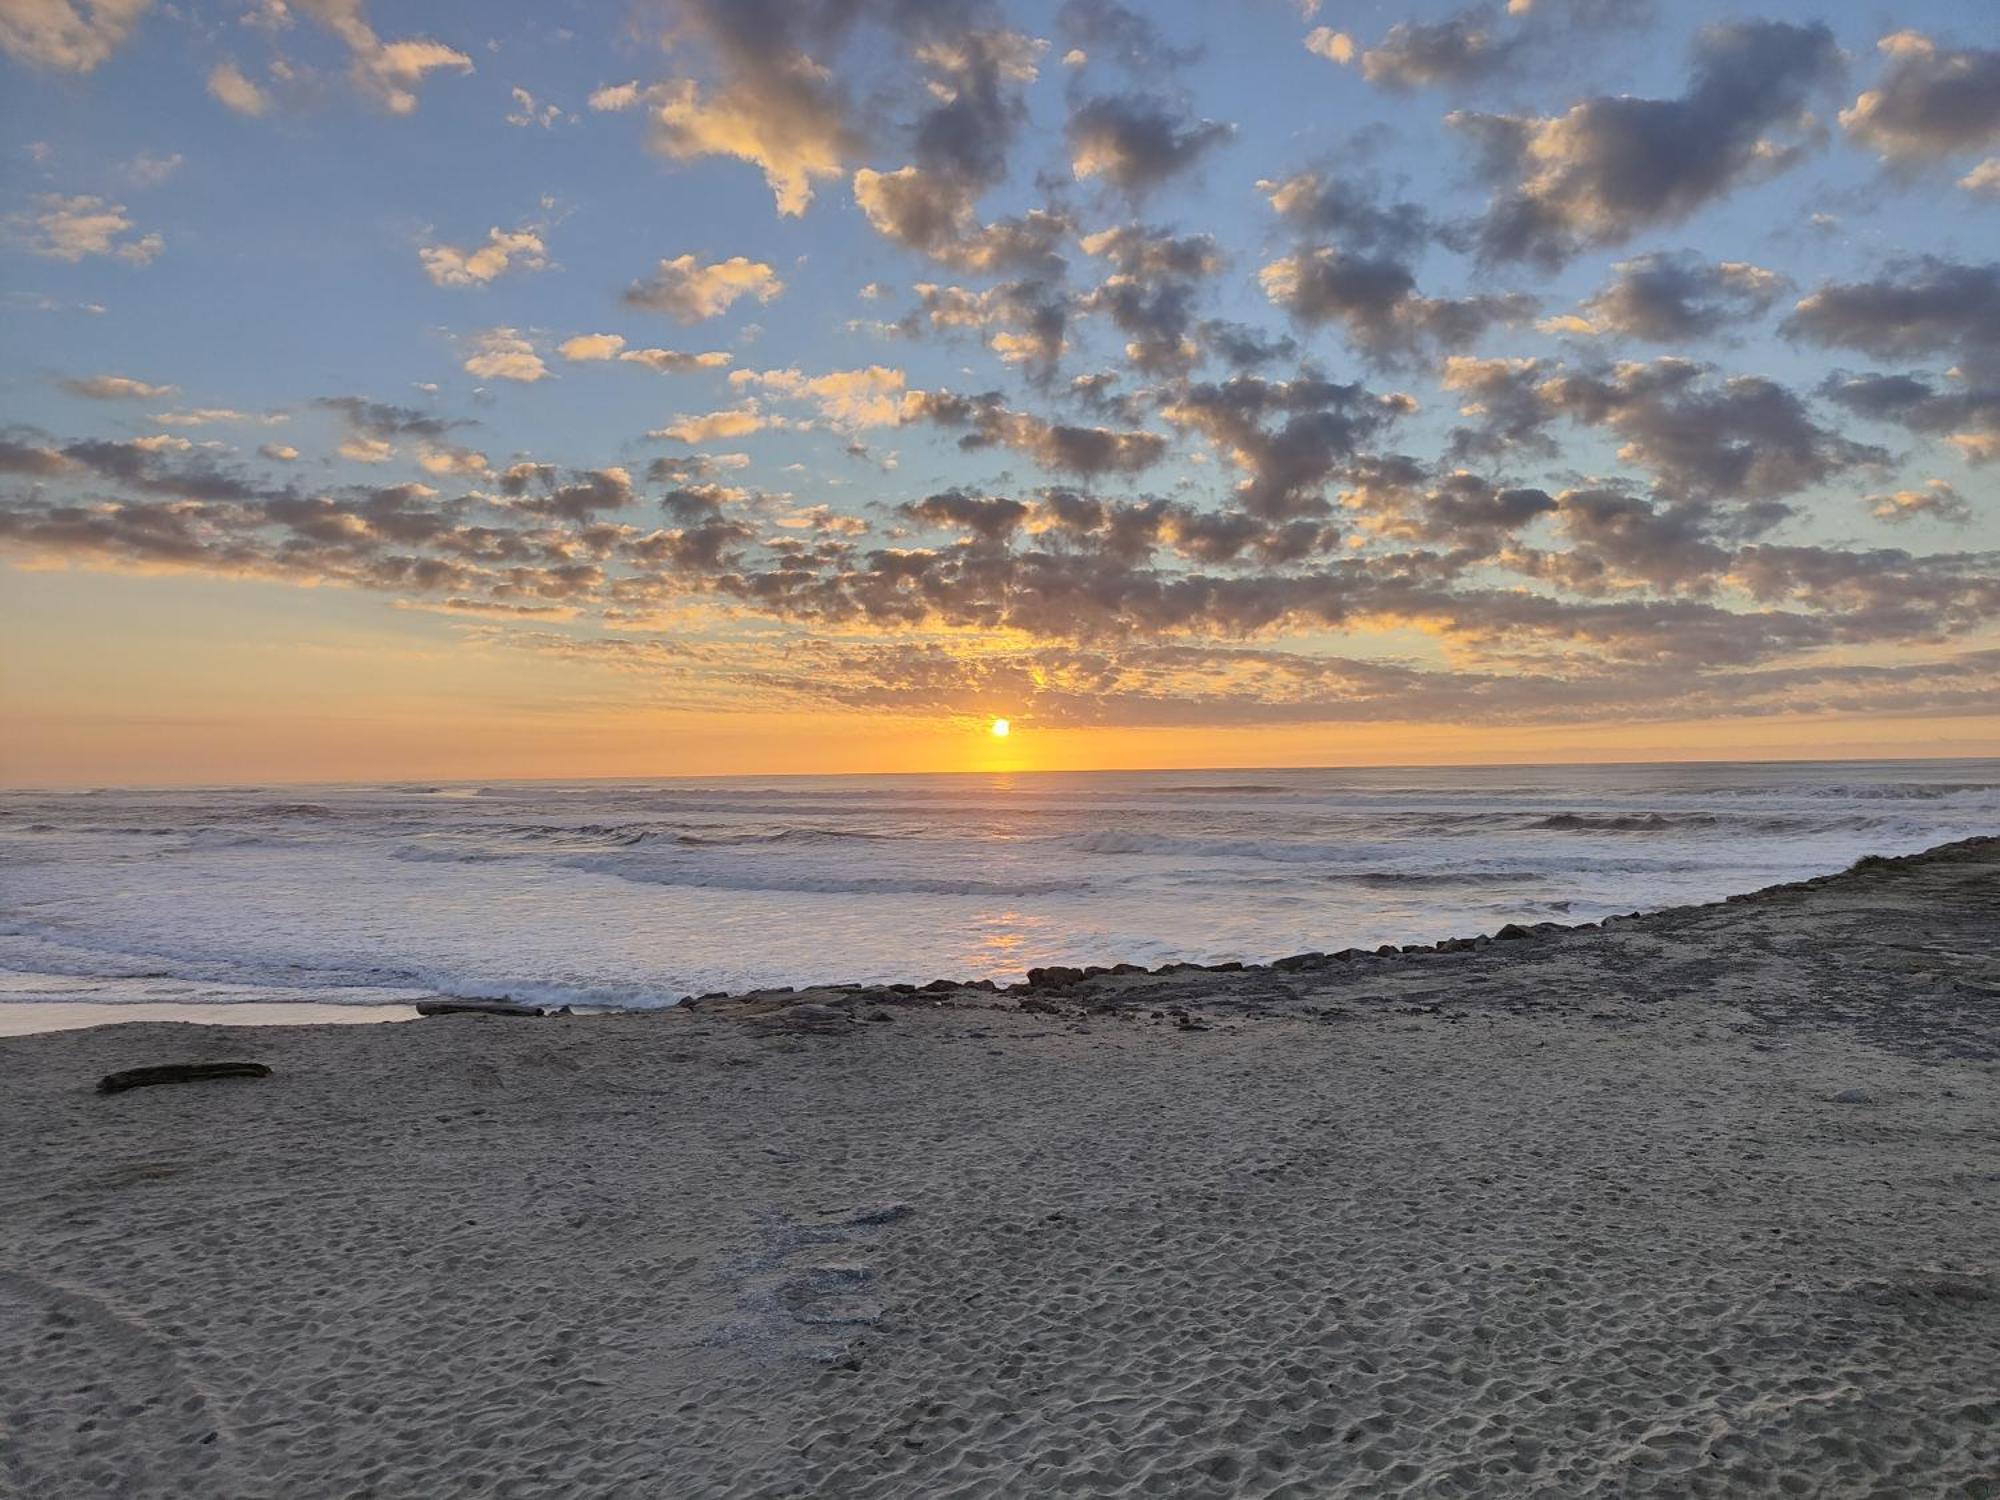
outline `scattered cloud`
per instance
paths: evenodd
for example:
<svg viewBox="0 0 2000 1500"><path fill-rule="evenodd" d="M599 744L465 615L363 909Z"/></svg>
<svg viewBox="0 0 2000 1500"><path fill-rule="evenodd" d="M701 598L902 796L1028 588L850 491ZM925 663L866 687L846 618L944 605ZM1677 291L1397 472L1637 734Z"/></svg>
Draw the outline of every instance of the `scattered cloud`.
<svg viewBox="0 0 2000 1500"><path fill-rule="evenodd" d="M148 264L164 250L164 239L157 233L133 234L134 225L123 206L92 195L38 194L32 210L10 216L7 224L35 255L74 263L95 255L114 258L136 265Z"/></svg>
<svg viewBox="0 0 2000 1500"><path fill-rule="evenodd" d="M1856 143L1876 153L1884 162L1906 167L2000 145L2000 49L1948 49L1912 29L1885 35L1876 45L1887 60L1877 86L1860 94L1852 106L1839 112L1839 123Z"/></svg>
<svg viewBox="0 0 2000 1500"><path fill-rule="evenodd" d="M1478 149L1482 173L1498 188L1480 226L1480 247L1489 258L1560 266L1585 249L1620 244L1645 229L1677 223L1748 181L1777 174L1796 162L1810 139L1809 101L1841 74L1841 54L1826 26L1757 21L1719 24L1702 32L1695 42L1693 78L1687 93L1670 99L1604 95L1585 100L1558 116L1456 113L1448 118Z"/></svg>
<svg viewBox="0 0 2000 1500"><path fill-rule="evenodd" d="M417 90L430 73L439 71L469 73L474 68L469 56L441 43L425 39L381 40L367 19L364 0L289 0L290 5L331 32L350 51L350 76L356 87L392 114L407 115L417 110Z"/></svg>
<svg viewBox="0 0 2000 1500"><path fill-rule="evenodd" d="M32 66L75 73L92 73L118 49L151 6L153 0L0 0L0 50L15 60Z"/></svg>
<svg viewBox="0 0 2000 1500"><path fill-rule="evenodd" d="M234 112L253 117L263 116L271 109L273 101L269 92L249 78L233 60L224 60L216 65L207 76L207 91L212 97Z"/></svg>
<svg viewBox="0 0 2000 1500"><path fill-rule="evenodd" d="M525 226L514 231L491 228L484 243L474 247L457 247L442 243L420 247L419 255L426 273L434 284L447 287L473 287L486 285L511 270L543 270L550 264L539 226Z"/></svg>
<svg viewBox="0 0 2000 1500"><path fill-rule="evenodd" d="M652 276L632 284L621 299L627 307L665 313L683 322L694 322L720 315L745 296L767 303L782 293L784 285L770 265L740 256L703 264L691 252L670 260L662 258Z"/></svg>
<svg viewBox="0 0 2000 1500"><path fill-rule="evenodd" d="M1971 507L1951 484L1944 480L1930 479L1919 489L1907 489L1867 496L1864 501L1873 517L1895 525L1920 518L1930 518L1956 525L1968 524L1972 518Z"/></svg>
<svg viewBox="0 0 2000 1500"><path fill-rule="evenodd" d="M155 384L123 376L107 374L80 378L64 378L58 382L61 388L73 395L95 400L158 399L174 395L178 388L170 384Z"/></svg>
<svg viewBox="0 0 2000 1500"><path fill-rule="evenodd" d="M548 377L549 372L530 340L513 327L496 327L469 336L465 342L469 352L462 363L462 369L478 378L523 383L534 383Z"/></svg>

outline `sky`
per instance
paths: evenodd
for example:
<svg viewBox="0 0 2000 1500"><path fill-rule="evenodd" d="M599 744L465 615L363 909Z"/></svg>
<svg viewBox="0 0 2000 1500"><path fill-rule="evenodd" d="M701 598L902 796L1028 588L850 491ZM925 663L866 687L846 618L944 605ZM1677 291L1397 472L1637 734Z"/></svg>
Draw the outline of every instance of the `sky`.
<svg viewBox="0 0 2000 1500"><path fill-rule="evenodd" d="M999 0L0 0L0 713L0 781L23 784L2000 754L2000 16L1956 0L1734 4L1637 0L1247 0L1233 5Z"/></svg>

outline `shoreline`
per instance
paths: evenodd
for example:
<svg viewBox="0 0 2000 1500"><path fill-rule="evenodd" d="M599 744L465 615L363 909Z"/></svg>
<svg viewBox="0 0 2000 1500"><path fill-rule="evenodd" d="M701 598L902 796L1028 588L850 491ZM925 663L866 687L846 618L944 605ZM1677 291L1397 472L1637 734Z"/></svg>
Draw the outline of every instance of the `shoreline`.
<svg viewBox="0 0 2000 1500"><path fill-rule="evenodd" d="M507 1004L546 1016L608 1017L647 1016L717 1005L766 1005L792 996L801 1000L835 996L849 1002L894 1004L908 996L1033 996L1085 987L1077 994L1091 996L1094 980L1164 979L1199 982L1199 976L1232 974L1251 977L1357 965L1356 973L1372 962L1484 951L1498 944L1609 930L1809 892L1857 874L1948 859L2000 846L2000 834L1948 841L1907 855L1866 855L1845 869L1731 894L1709 902L1656 907L1576 924L1546 920L1528 924L1507 923L1497 933L1447 937L1434 942L1299 953L1260 963L1171 963L1150 968L1129 963L1031 968L1015 983L939 978L921 984L830 981L689 995L655 1006L546 1006L489 996L428 995L420 999L364 1004L246 1001L201 1003L0 1001L0 1038L102 1025L156 1023L242 1027L380 1024L420 1019L415 1005L454 1001ZM32 1024L42 1014L54 1024Z"/></svg>
<svg viewBox="0 0 2000 1500"><path fill-rule="evenodd" d="M1670 1496L1799 1492L1983 1495L1994 1471L2000 1304L2000 838L1981 838L1727 901L1467 948L1256 968L1090 976L1021 990L797 991L595 1018L448 1016L415 1027L115 1025L0 1040L0 1404L11 1483L39 1496L321 1493L911 1496ZM201 1060L261 1063L269 1075L95 1093L111 1071Z"/></svg>

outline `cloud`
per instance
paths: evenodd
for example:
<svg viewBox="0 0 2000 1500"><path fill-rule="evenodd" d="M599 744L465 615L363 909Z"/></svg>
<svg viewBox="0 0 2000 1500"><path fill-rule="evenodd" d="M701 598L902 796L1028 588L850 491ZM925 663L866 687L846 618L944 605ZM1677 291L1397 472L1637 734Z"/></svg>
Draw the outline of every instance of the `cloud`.
<svg viewBox="0 0 2000 1500"><path fill-rule="evenodd" d="M784 285L770 265L737 256L703 265L689 252L671 260L661 259L653 276L632 284L621 298L626 306L668 314L683 322L693 322L719 315L746 295L767 303L782 293Z"/></svg>
<svg viewBox="0 0 2000 1500"><path fill-rule="evenodd" d="M1875 373L1856 376L1843 373L1832 376L1822 389L1828 397L1843 408L1865 418L1896 424L1918 434L1942 436L1968 463L1977 465L2000 460L2000 375L1978 384L1961 375L1942 387L1925 378L1907 374Z"/></svg>
<svg viewBox="0 0 2000 1500"><path fill-rule="evenodd" d="M1350 64L1356 56L1358 50L1351 36L1325 26L1321 26L1309 31L1304 40L1304 46L1308 52L1340 65Z"/></svg>
<svg viewBox="0 0 2000 1500"><path fill-rule="evenodd" d="M472 72L470 57L441 43L417 38L384 43L368 22L364 0L290 0L290 4L334 34L348 49L351 56L350 75L357 88L372 97L393 115L414 113L418 103L417 90L428 74L437 71Z"/></svg>
<svg viewBox="0 0 2000 1500"><path fill-rule="evenodd" d="M1358 57L1363 76L1369 83L1401 92L1429 86L1452 87L1480 81L1506 68L1518 43L1494 37L1483 6L1432 24L1401 20L1392 26L1378 46L1357 51L1350 38L1320 28L1308 36L1307 49L1343 65Z"/></svg>
<svg viewBox="0 0 2000 1500"><path fill-rule="evenodd" d="M912 165L885 173L866 168L855 171L853 182L855 200L872 227L883 236L957 269L987 273L1030 268L1045 270L1061 265L1055 248L1070 228L1066 217L1040 209L983 225L977 221L973 188L964 182Z"/></svg>
<svg viewBox="0 0 2000 1500"><path fill-rule="evenodd" d="M1648 363L1620 363L1609 375L1573 374L1550 377L1536 391L1546 409L1587 425L1607 427L1623 440L1619 458L1652 471L1664 493L1684 497L1772 500L1809 488L1856 468L1887 465L1890 455L1883 449L1851 440L1815 422L1798 395L1764 377L1736 376L1713 381L1709 367L1666 356Z"/></svg>
<svg viewBox="0 0 2000 1500"><path fill-rule="evenodd" d="M149 263L164 249L164 240L156 233L132 236L133 224L124 207L93 195L38 194L33 210L10 216L7 223L19 234L24 235L28 249L34 254L73 263L94 255L116 258L138 266Z"/></svg>
<svg viewBox="0 0 2000 1500"><path fill-rule="evenodd" d="M1325 515L1330 509L1323 492L1342 464L1394 421L1416 409L1407 396L1377 396L1359 384L1342 384L1307 375L1286 382L1244 374L1219 383L1195 383L1174 391L1162 408L1162 415L1172 426L1201 434L1245 475L1235 491L1236 503L1251 516L1276 521Z"/></svg>
<svg viewBox="0 0 2000 1500"><path fill-rule="evenodd" d="M268 112L273 102L269 93L249 78L233 60L225 60L214 67L208 75L207 90L211 96L231 110L247 116L258 117Z"/></svg>
<svg viewBox="0 0 2000 1500"><path fill-rule="evenodd" d="M550 128L562 120L565 112L557 105L540 103L529 90L516 86L509 92L514 105L503 118L508 125L525 128Z"/></svg>
<svg viewBox="0 0 2000 1500"><path fill-rule="evenodd" d="M1876 519L1895 524L1926 517L1958 525L1968 524L1972 518L1971 507L1951 484L1943 480L1931 479L1920 489L1907 489L1864 497L1864 503Z"/></svg>
<svg viewBox="0 0 2000 1500"><path fill-rule="evenodd" d="M1877 48L1889 59L1876 87L1860 94L1852 106L1840 112L1839 122L1856 143L1877 153L1884 162L1908 167L2000 144L2000 49L1945 49L1915 30L1902 30L1881 38Z"/></svg>
<svg viewBox="0 0 2000 1500"><path fill-rule="evenodd" d="M279 425L289 420L288 414L281 412L254 413L232 408L201 407L152 414L151 420L165 425L197 427L211 425Z"/></svg>
<svg viewBox="0 0 2000 1500"><path fill-rule="evenodd" d="M449 444L424 444L421 449L417 461L420 468L431 474L439 476L463 476L480 477L488 473L490 466L486 454L477 451Z"/></svg>
<svg viewBox="0 0 2000 1500"><path fill-rule="evenodd" d="M734 372L730 384L740 387L754 385L779 398L812 401L826 420L841 429L855 429L899 424L907 376L900 370L873 364L864 368L830 372L809 378L796 369Z"/></svg>
<svg viewBox="0 0 2000 1500"><path fill-rule="evenodd" d="M934 330L981 330L987 344L1005 363L1025 365L1037 375L1050 375L1065 350L1071 300L1063 288L1031 276L979 291L919 282L913 288L919 299L919 309L903 327L912 332L920 323Z"/></svg>
<svg viewBox="0 0 2000 1500"><path fill-rule="evenodd" d="M1840 53L1828 28L1759 21L1713 25L1696 38L1692 85L1676 99L1595 96L1554 117L1456 113L1448 119L1480 148L1483 174L1499 188L1480 225L1480 249L1494 260L1529 260L1553 269L1587 248L1619 244L1645 229L1678 222L1746 181L1779 172L1796 161L1803 147L1784 144L1771 133L1805 134L1807 103L1841 69Z"/></svg>
<svg viewBox="0 0 2000 1500"><path fill-rule="evenodd" d="M388 462L396 456L396 446L389 441L355 434L341 441L337 448L339 456L358 463L373 464Z"/></svg>
<svg viewBox="0 0 2000 1500"><path fill-rule="evenodd" d="M485 244L464 248L443 244L420 247L419 255L426 273L434 284L444 287L485 286L512 269L542 270L550 263L538 227L525 227L510 232L491 227Z"/></svg>
<svg viewBox="0 0 2000 1500"><path fill-rule="evenodd" d="M296 447L278 443L268 443L260 446L259 453L264 457L273 461L289 463L297 461L301 453Z"/></svg>
<svg viewBox="0 0 2000 1500"><path fill-rule="evenodd" d="M1091 56L1108 58L1137 76L1151 76L1198 61L1201 55L1200 47L1176 48L1166 42L1156 24L1144 15L1113 0L1065 0L1055 15L1058 32L1082 57L1075 67Z"/></svg>
<svg viewBox="0 0 2000 1500"><path fill-rule="evenodd" d="M648 437L669 438L695 446L721 439L744 436L775 425L755 401L747 401L736 407L698 415L679 414L671 424L648 433Z"/></svg>
<svg viewBox="0 0 2000 1500"><path fill-rule="evenodd" d="M1742 327L1764 314L1790 284L1781 274L1742 262L1711 263L1690 253L1654 252L1615 264L1613 280L1583 304L1584 317L1560 320L1552 331L1621 336L1660 343L1672 343L1713 336Z"/></svg>
<svg viewBox="0 0 2000 1500"><path fill-rule="evenodd" d="M500 379L522 383L532 383L546 378L549 372L530 340L513 328L497 327L468 336L466 343L470 352L461 364L464 371L482 379Z"/></svg>
<svg viewBox="0 0 2000 1500"><path fill-rule="evenodd" d="M178 152L160 156L142 152L125 164L122 175L141 188L158 186L176 174L185 163L185 157Z"/></svg>
<svg viewBox="0 0 2000 1500"><path fill-rule="evenodd" d="M372 401L356 396L320 397L312 403L314 407L338 414L352 433L378 438L393 438L407 436L438 438L465 424L414 408Z"/></svg>
<svg viewBox="0 0 2000 1500"><path fill-rule="evenodd" d="M1221 122L1191 119L1167 101L1141 94L1094 97L1080 102L1070 113L1066 133L1073 173L1079 179L1100 178L1135 199L1196 164L1208 152L1234 135L1234 126Z"/></svg>
<svg viewBox="0 0 2000 1500"><path fill-rule="evenodd" d="M1201 351L1191 335L1202 282L1220 272L1223 262L1214 238L1204 235L1177 236L1138 224L1126 224L1085 236L1079 243L1088 256L1109 261L1116 270L1076 304L1081 311L1106 314L1128 338L1124 355L1134 370L1147 374L1183 373L1197 361Z"/></svg>
<svg viewBox="0 0 2000 1500"><path fill-rule="evenodd" d="M846 160L861 148L860 132L849 123L847 102L834 73L821 59L836 49L866 8L864 4L811 0L677 0L675 46L689 41L707 53L718 78L709 86L688 77L645 88L633 85L601 90L590 99L593 110L645 107L651 126L650 145L656 152L680 162L715 155L743 161L761 169L782 215L801 215L812 199L816 179L842 176Z"/></svg>
<svg viewBox="0 0 2000 1500"><path fill-rule="evenodd" d="M722 350L691 354L659 348L627 349L625 337L614 334L574 335L557 348L561 357L572 362L616 361L642 365L664 375L725 368L732 362L732 356Z"/></svg>
<svg viewBox="0 0 2000 1500"><path fill-rule="evenodd" d="M1816 345L1852 348L1888 359L1956 351L1970 359L2000 358L2000 262L1960 263L1929 256L1895 263L1886 274L1865 282L1827 283L1801 300L1781 327L1788 336Z"/></svg>
<svg viewBox="0 0 2000 1500"><path fill-rule="evenodd" d="M86 74L100 66L124 41L150 6L153 0L0 0L0 50L15 60L32 66Z"/></svg>
<svg viewBox="0 0 2000 1500"><path fill-rule="evenodd" d="M1993 157L1980 163L1958 181L1958 185L1965 190L1978 195L2000 199L2000 157Z"/></svg>
<svg viewBox="0 0 2000 1500"><path fill-rule="evenodd" d="M1455 247L1456 234L1435 222L1420 206L1406 201L1383 205L1376 184L1349 171L1303 171L1285 178L1259 180L1256 185L1276 213L1292 227L1308 235L1331 234L1344 251L1401 259L1412 258L1435 240Z"/></svg>
<svg viewBox="0 0 2000 1500"><path fill-rule="evenodd" d="M64 378L59 383L61 388L73 395L95 400L158 399L174 395L178 388L170 384L154 384L118 375L100 375L84 378Z"/></svg>
<svg viewBox="0 0 2000 1500"><path fill-rule="evenodd" d="M1166 451L1168 439L1157 433L1052 422L1008 408L997 392L968 397L946 392L911 391L904 397L901 418L904 423L920 422L947 428L967 429L958 446L968 452L999 445L1022 453L1047 470L1088 475L1137 472L1156 464Z"/></svg>
<svg viewBox="0 0 2000 1500"><path fill-rule="evenodd" d="M1258 278L1270 300L1305 325L1341 324L1356 347L1376 361L1392 364L1416 360L1437 351L1467 348L1495 324L1518 324L1530 318L1538 305L1531 296L1519 293L1447 299L1418 296L1412 272L1400 262L1323 247L1301 251L1265 265Z"/></svg>

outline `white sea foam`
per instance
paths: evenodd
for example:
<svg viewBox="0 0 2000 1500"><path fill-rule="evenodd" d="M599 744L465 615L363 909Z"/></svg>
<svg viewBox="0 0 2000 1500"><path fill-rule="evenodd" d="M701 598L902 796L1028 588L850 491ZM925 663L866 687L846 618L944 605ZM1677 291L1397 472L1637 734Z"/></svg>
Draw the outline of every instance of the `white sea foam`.
<svg viewBox="0 0 2000 1500"><path fill-rule="evenodd" d="M10 998L153 1000L166 988L230 998L313 998L341 1005L435 993L575 1004L655 1006L704 991L817 981L919 981L940 975L1011 979L1036 963L1264 960L1302 949L1427 940L1560 913L1571 920L1721 895L2000 828L2000 762L1253 772L681 781L0 795L0 986Z"/></svg>

